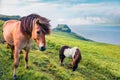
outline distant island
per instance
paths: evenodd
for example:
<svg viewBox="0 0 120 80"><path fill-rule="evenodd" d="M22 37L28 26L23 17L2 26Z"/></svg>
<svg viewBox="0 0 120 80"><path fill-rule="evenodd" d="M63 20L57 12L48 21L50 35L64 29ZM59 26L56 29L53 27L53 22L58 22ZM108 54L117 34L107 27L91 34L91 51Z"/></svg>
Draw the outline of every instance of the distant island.
<svg viewBox="0 0 120 80"><path fill-rule="evenodd" d="M58 24L56 28L53 29L53 31L59 31L64 32L71 33L71 29L65 24Z"/></svg>
<svg viewBox="0 0 120 80"><path fill-rule="evenodd" d="M58 24L57 27L56 27L51 31L56 32L62 32L67 33L76 38L82 40L88 41L92 41L92 40L85 38L84 37L77 34L73 32L72 31L67 24Z"/></svg>

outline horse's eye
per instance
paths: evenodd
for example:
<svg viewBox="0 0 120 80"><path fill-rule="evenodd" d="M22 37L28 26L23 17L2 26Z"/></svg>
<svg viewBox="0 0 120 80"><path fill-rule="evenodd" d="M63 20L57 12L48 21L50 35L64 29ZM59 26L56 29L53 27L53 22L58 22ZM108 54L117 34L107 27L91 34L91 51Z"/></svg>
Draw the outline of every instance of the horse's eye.
<svg viewBox="0 0 120 80"><path fill-rule="evenodd" d="M40 34L40 31L37 31L37 34Z"/></svg>

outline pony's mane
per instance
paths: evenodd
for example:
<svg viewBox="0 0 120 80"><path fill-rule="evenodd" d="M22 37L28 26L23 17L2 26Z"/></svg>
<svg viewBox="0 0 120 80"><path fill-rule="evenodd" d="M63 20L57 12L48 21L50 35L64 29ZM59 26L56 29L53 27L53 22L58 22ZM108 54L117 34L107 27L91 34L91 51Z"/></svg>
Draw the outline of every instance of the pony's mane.
<svg viewBox="0 0 120 80"><path fill-rule="evenodd" d="M41 16L36 14L30 14L30 15L22 17L21 19L20 17L21 25L21 32L24 34L30 35L31 36L33 28L33 25L35 20L39 20L41 22L36 22L37 24L41 26L42 29L45 34L50 34L50 27L49 20L44 17Z"/></svg>

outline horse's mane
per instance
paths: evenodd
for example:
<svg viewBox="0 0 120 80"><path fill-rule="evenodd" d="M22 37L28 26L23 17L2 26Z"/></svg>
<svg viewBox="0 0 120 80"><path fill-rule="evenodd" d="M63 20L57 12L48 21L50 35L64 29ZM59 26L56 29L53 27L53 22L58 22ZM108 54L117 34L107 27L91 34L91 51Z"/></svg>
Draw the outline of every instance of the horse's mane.
<svg viewBox="0 0 120 80"><path fill-rule="evenodd" d="M20 17L21 25L21 30L23 34L26 34L31 36L33 28L34 20L38 20L37 19L41 22L36 22L37 24L41 26L42 29L45 34L50 34L50 27L49 20L44 17L41 16L36 14L30 14L30 15L22 17L21 19Z"/></svg>

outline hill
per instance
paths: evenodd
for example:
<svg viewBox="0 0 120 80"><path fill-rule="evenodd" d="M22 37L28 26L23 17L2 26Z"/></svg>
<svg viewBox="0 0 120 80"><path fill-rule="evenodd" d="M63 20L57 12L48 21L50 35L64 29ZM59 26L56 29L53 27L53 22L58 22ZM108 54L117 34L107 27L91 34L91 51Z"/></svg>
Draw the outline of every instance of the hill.
<svg viewBox="0 0 120 80"><path fill-rule="evenodd" d="M33 40L31 47L31 50L29 54L29 65L30 67L27 71L24 67L24 63L25 64L23 54L20 54L20 61L19 66L17 70L17 76L18 80L120 80L120 46L112 45L108 44L100 43L89 41L81 40L72 35L69 34L64 32L52 32L51 35L47 36L46 35L47 45L47 50L43 52L40 52L38 49L37 45L36 45ZM75 72L74 73L71 69L71 59L67 58L66 58L64 62L65 64L64 66L60 66L59 61L59 55L58 57L60 47L64 45L68 45L72 47L75 46L76 46L81 50L82 56L82 60L79 65L79 66ZM6 48L6 44L0 44L0 80L12 80L13 72L13 60L9 59L10 57L10 50Z"/></svg>
<svg viewBox="0 0 120 80"><path fill-rule="evenodd" d="M15 16L2 15L0 13L0 20L4 20L3 21L14 19L12 20L17 20L21 17L17 15Z"/></svg>
<svg viewBox="0 0 120 80"><path fill-rule="evenodd" d="M73 31L69 28L70 27L65 24L58 24L57 27L52 30L54 32L60 33L60 32L68 34L75 38L82 40L88 41L92 41L92 40L85 38L84 37L77 34L73 32L71 32Z"/></svg>
<svg viewBox="0 0 120 80"><path fill-rule="evenodd" d="M4 22L5 21L0 20L0 42L1 44L4 40L2 34L3 36L2 31L2 26Z"/></svg>
<svg viewBox="0 0 120 80"><path fill-rule="evenodd" d="M58 24L56 28L53 29L53 31L59 31L64 32L71 33L71 29L65 24Z"/></svg>

